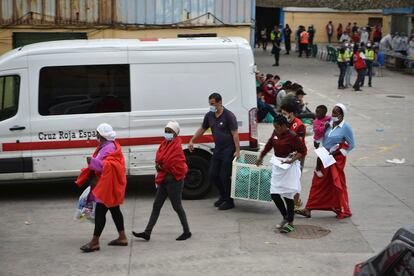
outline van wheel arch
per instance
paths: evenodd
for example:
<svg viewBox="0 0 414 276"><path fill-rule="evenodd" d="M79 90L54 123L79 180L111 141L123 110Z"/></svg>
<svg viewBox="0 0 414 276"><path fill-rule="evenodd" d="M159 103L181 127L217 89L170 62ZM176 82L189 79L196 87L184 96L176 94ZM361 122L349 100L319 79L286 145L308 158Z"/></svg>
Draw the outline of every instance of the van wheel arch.
<svg viewBox="0 0 414 276"><path fill-rule="evenodd" d="M194 149L194 151L190 152L187 150L184 151L186 157L189 170L186 177L184 182L183 197L185 199L202 199L210 192L211 186L208 175L210 160L212 155L208 152L204 150L198 149Z"/></svg>

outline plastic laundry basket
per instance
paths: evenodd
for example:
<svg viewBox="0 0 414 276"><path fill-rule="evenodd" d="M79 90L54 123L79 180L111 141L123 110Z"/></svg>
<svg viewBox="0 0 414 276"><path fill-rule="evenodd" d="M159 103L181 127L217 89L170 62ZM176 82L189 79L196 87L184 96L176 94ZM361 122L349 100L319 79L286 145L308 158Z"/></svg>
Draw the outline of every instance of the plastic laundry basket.
<svg viewBox="0 0 414 276"><path fill-rule="evenodd" d="M240 158L236 160L236 158L233 160L232 177L231 198L253 201L269 202L272 201L270 194L270 188L272 169L270 162L271 155L266 156L263 161L263 165L257 168L256 163L259 157L260 153L248 151L240 151Z"/></svg>

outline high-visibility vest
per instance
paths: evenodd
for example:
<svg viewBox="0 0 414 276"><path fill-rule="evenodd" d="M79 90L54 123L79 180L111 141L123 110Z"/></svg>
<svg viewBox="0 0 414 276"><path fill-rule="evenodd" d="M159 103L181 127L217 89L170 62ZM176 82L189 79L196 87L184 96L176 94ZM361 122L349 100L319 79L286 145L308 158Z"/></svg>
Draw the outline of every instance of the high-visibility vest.
<svg viewBox="0 0 414 276"><path fill-rule="evenodd" d="M372 50L367 49L366 48L365 53L366 60L373 61L375 57L374 51Z"/></svg>
<svg viewBox="0 0 414 276"><path fill-rule="evenodd" d="M303 44L308 44L309 42L309 33L305 31L304 31L300 33L300 43Z"/></svg>
<svg viewBox="0 0 414 276"><path fill-rule="evenodd" d="M351 52L349 49L346 49L345 52L345 58L346 62L350 62L352 53Z"/></svg>
<svg viewBox="0 0 414 276"><path fill-rule="evenodd" d="M274 41L276 37L279 39L281 39L281 32L277 32L277 35L274 30L273 32L272 30L271 35L271 41Z"/></svg>
<svg viewBox="0 0 414 276"><path fill-rule="evenodd" d="M345 55L346 57L346 52L343 54L339 52L338 53L337 62L340 63L346 62L346 58Z"/></svg>

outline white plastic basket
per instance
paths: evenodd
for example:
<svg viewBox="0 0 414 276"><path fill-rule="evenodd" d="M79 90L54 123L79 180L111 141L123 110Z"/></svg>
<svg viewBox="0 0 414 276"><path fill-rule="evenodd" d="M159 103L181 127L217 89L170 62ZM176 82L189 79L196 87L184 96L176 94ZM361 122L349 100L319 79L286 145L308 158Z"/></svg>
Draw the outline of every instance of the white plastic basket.
<svg viewBox="0 0 414 276"><path fill-rule="evenodd" d="M235 199L239 199L251 201L269 202L271 201L270 190L270 185L272 170L270 162L271 154L268 154L263 161L263 165L257 167L256 163L260 155L260 152L245 151L241 151L239 160L233 159L232 174L231 197Z"/></svg>

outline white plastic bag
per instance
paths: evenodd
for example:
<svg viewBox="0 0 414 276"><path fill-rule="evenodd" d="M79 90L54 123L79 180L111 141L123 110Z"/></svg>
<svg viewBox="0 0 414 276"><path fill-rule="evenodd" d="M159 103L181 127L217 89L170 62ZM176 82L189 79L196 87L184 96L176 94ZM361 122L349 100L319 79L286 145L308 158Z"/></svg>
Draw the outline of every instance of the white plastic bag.
<svg viewBox="0 0 414 276"><path fill-rule="evenodd" d="M96 202L95 201L91 199L90 194L91 189L89 185L83 192L80 196L79 199L76 209L74 219L78 221L82 222L87 220L93 223L94 223L95 217Z"/></svg>

